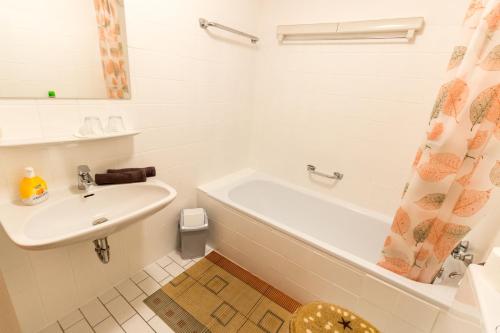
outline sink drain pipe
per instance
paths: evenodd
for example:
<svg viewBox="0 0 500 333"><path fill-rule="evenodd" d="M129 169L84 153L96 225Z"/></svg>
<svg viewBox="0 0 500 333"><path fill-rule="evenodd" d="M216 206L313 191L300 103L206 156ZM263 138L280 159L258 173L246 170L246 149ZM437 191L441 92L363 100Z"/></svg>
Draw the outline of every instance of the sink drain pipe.
<svg viewBox="0 0 500 333"><path fill-rule="evenodd" d="M110 259L110 247L108 243L107 237L99 239L93 241L93 242L95 246L95 251L97 255L101 262L105 264L109 263Z"/></svg>

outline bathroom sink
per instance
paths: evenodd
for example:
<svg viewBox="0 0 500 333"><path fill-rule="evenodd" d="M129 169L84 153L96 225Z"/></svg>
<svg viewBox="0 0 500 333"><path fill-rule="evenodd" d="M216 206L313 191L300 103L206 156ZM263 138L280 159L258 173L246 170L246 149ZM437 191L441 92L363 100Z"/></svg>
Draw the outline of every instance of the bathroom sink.
<svg viewBox="0 0 500 333"><path fill-rule="evenodd" d="M162 209L175 199L177 193L175 189L168 185L156 180L143 183L107 186L94 186L85 194L73 192L68 190L51 193L49 200L42 204L35 206L24 206L19 203L13 203L0 206L0 222L5 231L14 243L25 249L47 249L71 244L87 240L93 240L103 238L137 221Z"/></svg>

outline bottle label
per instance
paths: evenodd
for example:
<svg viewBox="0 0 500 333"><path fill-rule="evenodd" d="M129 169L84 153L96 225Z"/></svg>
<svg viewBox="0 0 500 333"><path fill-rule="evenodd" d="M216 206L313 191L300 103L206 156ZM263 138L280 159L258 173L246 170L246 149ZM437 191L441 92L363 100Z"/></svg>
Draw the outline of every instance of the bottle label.
<svg viewBox="0 0 500 333"><path fill-rule="evenodd" d="M43 201L47 199L48 197L48 192L44 185L42 184L37 184L37 185L33 187L32 194L32 195L26 198L23 198L23 202L27 204L35 204Z"/></svg>

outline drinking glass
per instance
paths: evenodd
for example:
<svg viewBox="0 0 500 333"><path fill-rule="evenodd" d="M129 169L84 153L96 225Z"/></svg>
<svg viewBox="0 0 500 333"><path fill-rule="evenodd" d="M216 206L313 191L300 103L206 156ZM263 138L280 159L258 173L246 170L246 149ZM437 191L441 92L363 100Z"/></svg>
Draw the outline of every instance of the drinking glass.
<svg viewBox="0 0 500 333"><path fill-rule="evenodd" d="M92 117L88 116L84 118L84 123L80 130L80 134L85 137L100 136L104 134L102 123L99 117Z"/></svg>
<svg viewBox="0 0 500 333"><path fill-rule="evenodd" d="M108 119L108 124L106 130L106 132L111 133L121 132L125 131L125 127L123 119L121 116L110 116Z"/></svg>

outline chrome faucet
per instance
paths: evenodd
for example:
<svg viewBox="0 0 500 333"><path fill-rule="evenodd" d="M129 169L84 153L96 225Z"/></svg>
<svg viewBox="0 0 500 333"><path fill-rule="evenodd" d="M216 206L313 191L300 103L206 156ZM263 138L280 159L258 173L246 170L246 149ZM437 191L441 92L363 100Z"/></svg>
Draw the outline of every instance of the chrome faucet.
<svg viewBox="0 0 500 333"><path fill-rule="evenodd" d="M465 265L468 266L473 263L474 256L472 253L468 253L469 247L470 245L469 241L461 241L454 250L453 249L452 256L453 258L464 262Z"/></svg>
<svg viewBox="0 0 500 333"><path fill-rule="evenodd" d="M78 188L79 190L87 192L90 187L95 184L93 178L92 179L90 168L86 165L81 165L79 166L78 167Z"/></svg>

